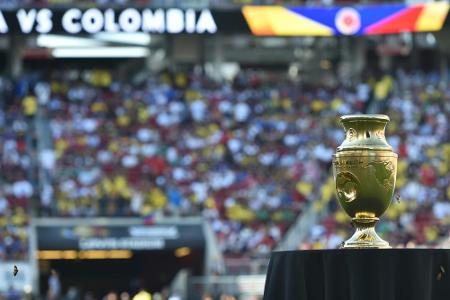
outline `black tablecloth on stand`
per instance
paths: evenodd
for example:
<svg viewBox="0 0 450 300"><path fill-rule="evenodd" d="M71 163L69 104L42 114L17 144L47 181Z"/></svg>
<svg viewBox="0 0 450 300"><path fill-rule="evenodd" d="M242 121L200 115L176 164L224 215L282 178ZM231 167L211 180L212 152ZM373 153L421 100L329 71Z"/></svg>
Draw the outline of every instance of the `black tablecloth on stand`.
<svg viewBox="0 0 450 300"><path fill-rule="evenodd" d="M271 256L265 285L264 300L392 300L450 300L450 249L361 249L355 250L341 249L339 250L318 250L274 252Z"/></svg>

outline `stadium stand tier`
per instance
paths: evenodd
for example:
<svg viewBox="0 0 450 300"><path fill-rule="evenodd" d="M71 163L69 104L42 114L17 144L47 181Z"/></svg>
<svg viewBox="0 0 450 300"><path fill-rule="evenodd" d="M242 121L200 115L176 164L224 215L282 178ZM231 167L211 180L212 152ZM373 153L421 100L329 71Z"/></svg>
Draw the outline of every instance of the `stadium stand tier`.
<svg viewBox="0 0 450 300"><path fill-rule="evenodd" d="M450 88L437 74L416 72L387 74L352 83L340 83L330 88L323 85L300 86L264 71L243 71L231 82L217 82L198 72L153 74L141 73L132 79L122 80L113 71L103 70L79 71L73 70L38 76L25 76L13 82L3 77L2 93L10 93L13 99L3 107L0 120L2 139L2 180L5 184L1 192L2 221L12 224L2 228L1 248L4 258L25 248L28 203L38 194L40 215L69 217L118 216L190 216L201 215L210 221L223 251L229 256L264 256L277 245L288 228L310 202L318 212L327 212L321 224L312 227L308 238L299 248L335 248L351 231L348 218L338 207L334 197L334 186L330 171L331 157L345 133L337 122L340 115L356 112L386 113L392 118L387 129L388 141L399 155L396 190L400 200L394 200L377 230L395 246L434 246L450 233L450 190L449 186L450 146L448 122L450 115ZM33 187L33 175L25 171L38 154L27 151L27 129L39 107L48 120L50 130L39 134L49 135L53 151L45 151L46 170L52 179L37 192ZM29 149L33 149L33 137L29 136Z"/></svg>

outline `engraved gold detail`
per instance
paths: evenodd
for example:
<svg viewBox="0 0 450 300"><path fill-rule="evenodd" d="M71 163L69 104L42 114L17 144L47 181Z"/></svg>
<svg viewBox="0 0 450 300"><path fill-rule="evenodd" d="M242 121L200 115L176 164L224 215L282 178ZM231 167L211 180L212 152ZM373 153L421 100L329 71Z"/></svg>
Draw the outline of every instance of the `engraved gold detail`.
<svg viewBox="0 0 450 300"><path fill-rule="evenodd" d="M371 172L373 173L376 180L379 185L383 186L386 191L390 191L393 187L393 183L392 179L395 169L391 161L371 161L363 168L371 168Z"/></svg>
<svg viewBox="0 0 450 300"><path fill-rule="evenodd" d="M375 136L379 139L383 139L385 138L384 133L382 130L379 130L375 131Z"/></svg>
<svg viewBox="0 0 450 300"><path fill-rule="evenodd" d="M347 132L347 138L350 142L354 140L356 138L356 134L357 134L356 130L352 128L349 128Z"/></svg>
<svg viewBox="0 0 450 300"><path fill-rule="evenodd" d="M370 235L367 233L363 233L359 235L357 239L359 241L369 242L373 241L374 237Z"/></svg>
<svg viewBox="0 0 450 300"><path fill-rule="evenodd" d="M342 172L337 175L336 180L336 187L337 193L339 198L346 202L352 202L356 200L359 192L359 185L360 185L358 180L352 173L348 172Z"/></svg>

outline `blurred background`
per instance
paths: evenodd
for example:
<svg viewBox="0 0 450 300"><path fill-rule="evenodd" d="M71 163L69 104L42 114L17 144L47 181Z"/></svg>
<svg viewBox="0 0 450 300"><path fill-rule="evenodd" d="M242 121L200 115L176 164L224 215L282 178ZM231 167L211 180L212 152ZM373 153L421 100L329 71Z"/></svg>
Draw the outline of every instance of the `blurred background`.
<svg viewBox="0 0 450 300"><path fill-rule="evenodd" d="M449 78L450 35L449 2L334 1L230 0L41 0L0 0L0 292L2 299L122 299L261 299L271 250L334 249L352 232L349 218L336 203L330 158L345 137L338 116L354 113L382 113L391 116L386 132L387 139L399 156L395 198L376 230L395 247L450 248L450 89ZM17 275L12 276L14 264L20 269Z"/></svg>

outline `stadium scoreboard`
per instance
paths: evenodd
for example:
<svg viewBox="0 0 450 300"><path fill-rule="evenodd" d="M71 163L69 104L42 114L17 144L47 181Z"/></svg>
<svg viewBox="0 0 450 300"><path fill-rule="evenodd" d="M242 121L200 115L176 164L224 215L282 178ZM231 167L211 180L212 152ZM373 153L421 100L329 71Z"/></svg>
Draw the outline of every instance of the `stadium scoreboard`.
<svg viewBox="0 0 450 300"><path fill-rule="evenodd" d="M219 33L246 33L258 36L337 36L341 35L352 36L391 34L406 32L424 32L439 31L444 25L450 5L447 1L416 4L391 4L347 7L343 6L318 7L274 6L247 6L228 10L212 9L146 8L127 7L123 8L95 8L83 9L75 7L61 8L22 8L14 10L0 10L0 34L33 34L63 33L70 34L93 34L101 32L143 32L161 34L203 34L207 35Z"/></svg>

